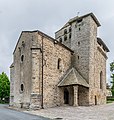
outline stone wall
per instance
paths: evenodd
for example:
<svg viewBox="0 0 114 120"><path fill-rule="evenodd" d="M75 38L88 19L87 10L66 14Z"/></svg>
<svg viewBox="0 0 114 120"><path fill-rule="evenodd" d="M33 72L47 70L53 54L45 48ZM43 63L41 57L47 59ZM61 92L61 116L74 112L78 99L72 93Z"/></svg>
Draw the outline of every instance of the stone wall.
<svg viewBox="0 0 114 120"><path fill-rule="evenodd" d="M14 106L23 107L29 107L30 101L31 85L31 72L32 74L31 69L31 49L32 35L31 33L23 32L22 33L17 44L16 48L14 52L14 73L13 73L15 77L14 78Z"/></svg>
<svg viewBox="0 0 114 120"><path fill-rule="evenodd" d="M12 64L10 68L10 104L12 107L14 100L14 65Z"/></svg>
<svg viewBox="0 0 114 120"><path fill-rule="evenodd" d="M89 98L90 96L89 100L89 104L91 105L95 104L95 98L97 102L97 104L105 104L106 102L106 75L106 51L103 50L101 46L97 43L97 26L95 22L91 18L90 23L91 28L90 31L91 32L90 37L91 42L90 45L90 51L89 55L90 53L89 66L90 71L89 74L89 81L90 87L89 91L90 93ZM100 74L101 70L103 72L102 79L102 90L100 87ZM95 97L96 95L96 99Z"/></svg>
<svg viewBox="0 0 114 120"><path fill-rule="evenodd" d="M89 88L84 88L86 87L79 86L78 89L78 105L81 106L88 106L89 104L88 98L89 96Z"/></svg>
<svg viewBox="0 0 114 120"><path fill-rule="evenodd" d="M43 77L43 97L44 108L48 107L59 106L64 104L64 87L59 88L57 85L62 79L65 74L69 68L74 67L79 73L82 77L86 79L86 80L89 85L89 89L78 85L74 86L67 87L69 91L71 100L69 104L72 105L77 106L77 104L81 105L85 105L103 104L106 102L106 58L107 60L106 52L103 48L103 45L98 44L97 39L97 25L94 19L90 15L82 18L79 22L74 21L70 24L66 24L63 28L56 33L56 37L59 42L47 35L39 31L34 31L30 32L28 31L22 32L16 47L14 51L14 63L10 70L11 74L11 95L10 99L12 99L11 104L15 106L28 108L37 109L41 108L42 96L42 78ZM102 71L102 81L100 75L100 74ZM43 71L42 70L42 59L43 61ZM43 51L42 48L42 41L43 43ZM43 53L43 60L42 58L42 51ZM73 99L74 95L76 97ZM74 52L73 54L72 49ZM64 31L67 30L67 32ZM64 38L67 37L67 39Z"/></svg>
<svg viewBox="0 0 114 120"><path fill-rule="evenodd" d="M106 51L104 50L102 44L100 47L99 44L97 42L97 29L98 27L94 19L90 16L87 16L80 19L80 22L77 22L77 20L69 24L67 22L66 26L65 26L57 32L56 32L55 36L59 42L60 38L62 38L62 43L69 47L74 51L74 55L72 57L72 64L78 71L87 81L89 84L89 97L87 98L90 105L96 104L95 103L95 97L96 95L97 102L98 104L102 104L106 102L106 97L105 93L106 89L106 59L107 59L106 55ZM64 40L64 36L66 36L64 33L65 28L68 32L68 30L71 26L72 31L71 34L71 39L68 38L65 42ZM103 79L102 84L103 87L101 91L100 87L100 71L104 72L103 73L102 78ZM67 35L68 36L69 33L67 33Z"/></svg>
<svg viewBox="0 0 114 120"><path fill-rule="evenodd" d="M57 86L60 80L60 79L71 66L71 56L72 56L70 51L58 44L55 44L53 39L47 38L48 37L43 37L43 45L44 59L43 57L44 61L44 65L43 70L44 68L43 77L43 87L44 93L43 91L44 101L44 107L49 107L56 106L61 104L61 97L60 97L62 93L61 94L61 90L57 87L59 86ZM42 36L40 35L38 35L38 39L37 39L39 44L40 44L41 47L42 45ZM41 87L41 63L39 68L40 70L40 89ZM60 65L58 70L58 61L60 58ZM38 74L37 70L35 74ZM39 60L35 58L37 61ZM36 69L36 68L37 67L33 68ZM38 63L40 62L35 62ZM37 88L36 91L38 90ZM41 94L41 89L40 92Z"/></svg>
<svg viewBox="0 0 114 120"><path fill-rule="evenodd" d="M27 108L30 106L31 109L37 108L35 109L41 108L42 88L42 35L43 37L43 55L44 53L43 60L43 64L44 62L43 69L43 96L44 107L50 107L59 105L63 103L63 98L61 101L61 90L57 86L63 75L71 66L71 51L67 49L62 44L58 43L54 43L55 40L45 35L39 34L41 32L35 31L37 32L22 32L22 33L17 44L16 48L14 52L14 69L13 73L11 68L11 77L13 74L14 81L14 85L12 85L14 88L14 101L13 105L19 107L23 107ZM58 69L58 60L60 60L59 67Z"/></svg>

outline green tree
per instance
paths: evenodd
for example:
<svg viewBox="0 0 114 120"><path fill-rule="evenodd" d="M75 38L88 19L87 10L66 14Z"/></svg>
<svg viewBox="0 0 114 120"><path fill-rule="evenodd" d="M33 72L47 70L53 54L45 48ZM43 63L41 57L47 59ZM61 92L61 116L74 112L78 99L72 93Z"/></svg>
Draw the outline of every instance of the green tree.
<svg viewBox="0 0 114 120"><path fill-rule="evenodd" d="M112 82L111 92L112 90L112 96L114 96L114 60L111 64L110 62L110 68L112 81L111 84Z"/></svg>
<svg viewBox="0 0 114 120"><path fill-rule="evenodd" d="M0 73L0 100L3 101L3 99L8 99L10 95L10 82L8 77L3 71L1 75Z"/></svg>

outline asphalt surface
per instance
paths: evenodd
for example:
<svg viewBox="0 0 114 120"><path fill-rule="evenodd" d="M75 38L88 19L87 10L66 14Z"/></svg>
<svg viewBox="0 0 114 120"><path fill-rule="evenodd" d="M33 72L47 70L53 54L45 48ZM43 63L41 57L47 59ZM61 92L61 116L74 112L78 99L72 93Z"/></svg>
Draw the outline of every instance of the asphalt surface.
<svg viewBox="0 0 114 120"><path fill-rule="evenodd" d="M21 112L14 110L9 109L8 110L7 105L4 105L0 104L0 120L50 120L47 118L42 117L29 114Z"/></svg>
<svg viewBox="0 0 114 120"><path fill-rule="evenodd" d="M114 102L112 103L102 105L90 106L76 106L78 107L70 106L65 106L57 107L49 108L33 111L25 111L32 114L33 114L42 116L47 117L54 120L57 120L57 119L57 118L61 118L62 119L58 119L59 120L114 120Z"/></svg>

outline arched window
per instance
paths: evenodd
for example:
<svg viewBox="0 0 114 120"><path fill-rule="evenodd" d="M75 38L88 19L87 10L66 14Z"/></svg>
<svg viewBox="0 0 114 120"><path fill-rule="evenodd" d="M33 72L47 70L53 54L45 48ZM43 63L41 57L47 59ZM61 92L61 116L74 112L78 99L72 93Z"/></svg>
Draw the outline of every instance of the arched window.
<svg viewBox="0 0 114 120"><path fill-rule="evenodd" d="M24 55L21 55L21 62L25 61L24 60Z"/></svg>
<svg viewBox="0 0 114 120"><path fill-rule="evenodd" d="M80 42L78 42L78 46L80 46Z"/></svg>
<svg viewBox="0 0 114 120"><path fill-rule="evenodd" d="M22 93L24 90L24 85L22 83L20 87L21 91Z"/></svg>
<svg viewBox="0 0 114 120"><path fill-rule="evenodd" d="M103 75L102 70L100 73L100 89L104 88L103 87L103 81L102 83L103 79L102 81L103 77L102 79Z"/></svg>
<svg viewBox="0 0 114 120"><path fill-rule="evenodd" d="M64 34L67 34L67 29L65 29L64 32Z"/></svg>
<svg viewBox="0 0 114 120"><path fill-rule="evenodd" d="M80 58L78 54L78 56L78 61Z"/></svg>
<svg viewBox="0 0 114 120"><path fill-rule="evenodd" d="M60 69L61 61L60 57L58 60L57 67L59 69Z"/></svg>
<svg viewBox="0 0 114 120"><path fill-rule="evenodd" d="M72 30L71 26L70 28L69 26L69 32L73 31Z"/></svg>
<svg viewBox="0 0 114 120"><path fill-rule="evenodd" d="M64 41L68 40L67 39L67 35L64 36Z"/></svg>
<svg viewBox="0 0 114 120"><path fill-rule="evenodd" d="M71 32L69 35L69 39L71 39Z"/></svg>
<svg viewBox="0 0 114 120"><path fill-rule="evenodd" d="M25 43L26 42L22 41L22 46L25 47Z"/></svg>

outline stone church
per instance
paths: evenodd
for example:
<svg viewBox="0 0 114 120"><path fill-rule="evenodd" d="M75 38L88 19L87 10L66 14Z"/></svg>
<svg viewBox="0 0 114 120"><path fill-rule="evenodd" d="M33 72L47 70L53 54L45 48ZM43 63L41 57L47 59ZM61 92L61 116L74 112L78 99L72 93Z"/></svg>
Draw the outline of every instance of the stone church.
<svg viewBox="0 0 114 120"><path fill-rule="evenodd" d="M71 19L60 29L55 33L55 39L38 30L36 31L22 31L14 51L13 54L13 62L10 68L11 79L10 98L10 105L17 107L26 108L37 109L51 107L69 105L74 106L89 105L106 104L106 68L107 52L109 52L108 48L101 38L97 37L97 29L101 26L98 20L93 13L91 13L78 17L78 16Z"/></svg>

